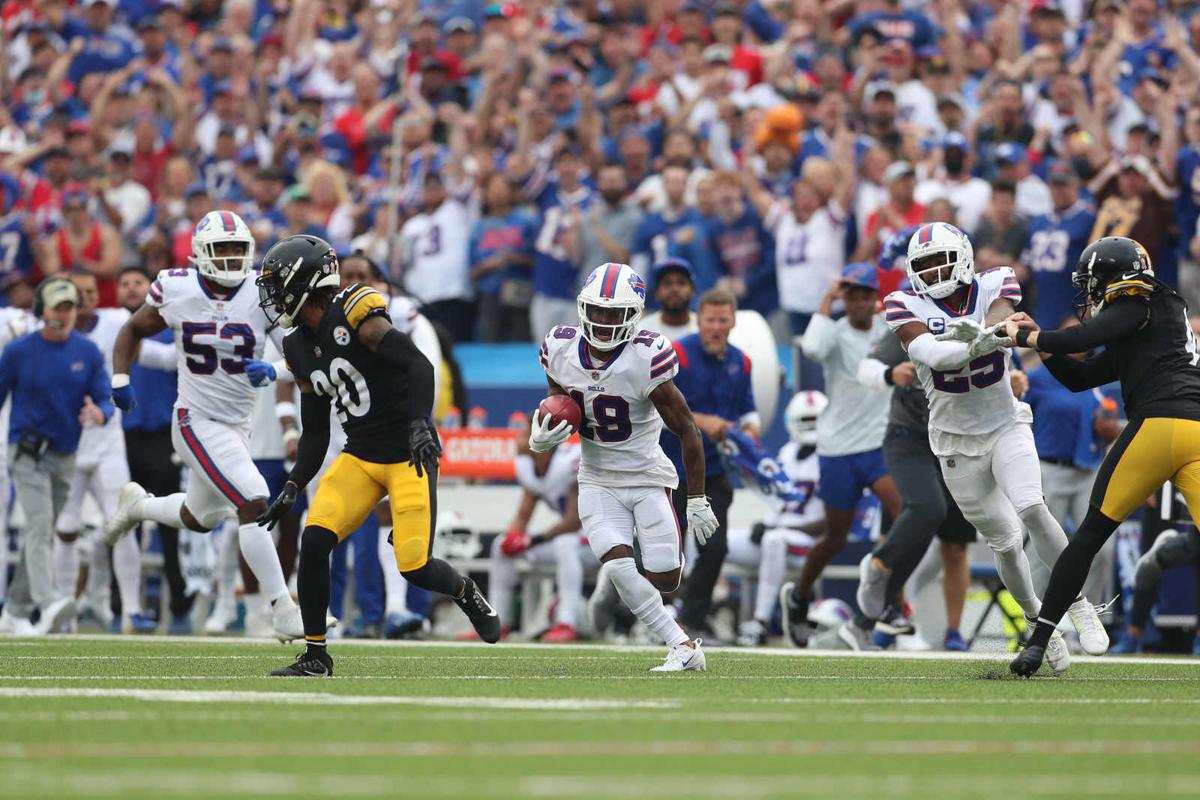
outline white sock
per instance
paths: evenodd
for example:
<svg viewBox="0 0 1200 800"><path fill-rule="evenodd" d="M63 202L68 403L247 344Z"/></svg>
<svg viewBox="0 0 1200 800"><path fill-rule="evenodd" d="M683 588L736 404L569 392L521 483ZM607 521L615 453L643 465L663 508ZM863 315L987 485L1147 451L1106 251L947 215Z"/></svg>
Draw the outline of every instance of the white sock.
<svg viewBox="0 0 1200 800"><path fill-rule="evenodd" d="M77 541L64 541L55 535L53 546L53 559L55 574L55 581L61 594L68 596L75 597L79 570L79 563Z"/></svg>
<svg viewBox="0 0 1200 800"><path fill-rule="evenodd" d="M645 577L639 574L633 558L621 558L608 561L612 566L610 574L613 583L622 599L633 614L655 635L662 639L670 648L686 643L690 639L673 617L668 614L664 607L661 594Z"/></svg>
<svg viewBox="0 0 1200 800"><path fill-rule="evenodd" d="M123 616L128 617L142 613L141 600L141 563L140 552L135 536L124 536L113 546L112 557L112 569L116 576ZM97 549L103 551L103 544L98 544Z"/></svg>
<svg viewBox="0 0 1200 800"><path fill-rule="evenodd" d="M1022 547L1022 533L1018 531L1010 536L1006 546L992 548L995 561L1000 579L1026 615L1036 617L1040 610L1041 603L1033 586L1028 560Z"/></svg>
<svg viewBox="0 0 1200 800"><path fill-rule="evenodd" d="M215 606L230 610L231 615L236 615L236 589L238 581L239 566L237 557L236 530L231 524L225 523L218 529L219 537L217 544L217 557Z"/></svg>
<svg viewBox="0 0 1200 800"><path fill-rule="evenodd" d="M378 555L385 585L386 607L386 614L396 613L405 614L409 613L406 601L408 582L399 571L393 546L387 539L392 531L392 526L381 526L379 531L378 546Z"/></svg>
<svg viewBox="0 0 1200 800"><path fill-rule="evenodd" d="M257 523L241 524L237 530L237 534L241 552L251 570L259 581L261 594L271 603L288 594L287 588L282 569L271 533Z"/></svg>
<svg viewBox="0 0 1200 800"><path fill-rule="evenodd" d="M1068 545L1068 539L1060 524L1053 516L1044 502L1018 512L1021 521L1029 531L1031 540L1039 558L1048 570L1052 569L1058 558Z"/></svg>
<svg viewBox="0 0 1200 800"><path fill-rule="evenodd" d="M186 497L185 493L176 493L165 497L154 497L145 499L135 511L135 516L143 520L150 520L170 527L179 528L185 527L180 514Z"/></svg>
<svg viewBox="0 0 1200 800"><path fill-rule="evenodd" d="M559 600L556 611L556 623L577 627L577 606L581 602L583 587L583 567L579 555L579 536L564 534L553 539L550 545L554 548L556 561L556 578Z"/></svg>
<svg viewBox="0 0 1200 800"><path fill-rule="evenodd" d="M780 588L786 575L787 559L787 541L783 534L774 530L769 530L764 533L760 546L760 557L757 592L755 604L754 619L761 621L768 621L772 619Z"/></svg>
<svg viewBox="0 0 1200 800"><path fill-rule="evenodd" d="M488 600L500 617L503 626L513 627L513 602L514 588L519 582L517 570L518 563L517 559L506 556L500 551L501 536L497 536L492 543L489 566Z"/></svg>

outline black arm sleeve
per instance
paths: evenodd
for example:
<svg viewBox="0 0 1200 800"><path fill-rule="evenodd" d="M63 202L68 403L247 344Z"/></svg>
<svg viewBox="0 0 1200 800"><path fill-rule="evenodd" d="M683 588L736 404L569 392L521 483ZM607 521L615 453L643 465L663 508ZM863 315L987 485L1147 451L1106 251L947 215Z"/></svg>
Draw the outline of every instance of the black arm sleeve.
<svg viewBox="0 0 1200 800"><path fill-rule="evenodd" d="M1082 360L1067 356L1055 355L1044 361L1044 365L1062 385L1074 392L1080 392L1115 381L1119 378L1110 352L1105 351Z"/></svg>
<svg viewBox="0 0 1200 800"><path fill-rule="evenodd" d="M425 356L413 343L410 337L393 328L383 336L374 352L389 364L405 371L408 379L407 414L409 421L430 418L433 410L434 398L434 375L433 366Z"/></svg>
<svg viewBox="0 0 1200 800"><path fill-rule="evenodd" d="M302 489L310 482L320 469L328 448L330 433L330 402L312 391L301 392L301 407L300 411L302 430L302 434L297 446L297 457L288 479Z"/></svg>
<svg viewBox="0 0 1200 800"><path fill-rule="evenodd" d="M1148 318L1149 306L1142 298L1123 298L1106 307L1102 313L1074 327L1050 331L1039 331L1037 339L1037 349L1042 352L1060 354L1081 353L1126 337L1140 328Z"/></svg>

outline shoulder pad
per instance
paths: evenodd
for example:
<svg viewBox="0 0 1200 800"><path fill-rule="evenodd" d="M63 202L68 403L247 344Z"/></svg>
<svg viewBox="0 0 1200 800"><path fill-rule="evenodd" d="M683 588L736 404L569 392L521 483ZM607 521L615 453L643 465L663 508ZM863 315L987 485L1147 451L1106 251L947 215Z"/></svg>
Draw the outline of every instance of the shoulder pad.
<svg viewBox="0 0 1200 800"><path fill-rule="evenodd" d="M346 319L351 328L355 330L370 316L381 315L387 318L387 300L381 293L370 287L355 283L337 295L337 300Z"/></svg>
<svg viewBox="0 0 1200 800"><path fill-rule="evenodd" d="M905 292L895 291L886 296L883 302L883 308L886 322L893 328L908 322L920 321L907 304L912 297Z"/></svg>
<svg viewBox="0 0 1200 800"><path fill-rule="evenodd" d="M1135 273L1121 278L1108 285L1105 289L1105 302L1110 302L1118 298L1127 296L1134 297L1151 297L1155 290L1154 285Z"/></svg>

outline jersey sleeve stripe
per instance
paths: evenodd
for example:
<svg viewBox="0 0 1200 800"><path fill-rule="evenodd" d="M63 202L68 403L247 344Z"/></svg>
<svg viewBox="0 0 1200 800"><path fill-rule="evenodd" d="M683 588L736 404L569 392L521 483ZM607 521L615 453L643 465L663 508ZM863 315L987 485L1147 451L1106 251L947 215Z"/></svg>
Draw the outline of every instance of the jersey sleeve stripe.
<svg viewBox="0 0 1200 800"><path fill-rule="evenodd" d="M655 356L652 360L652 366L656 366L675 355L673 349L668 349Z"/></svg>
<svg viewBox="0 0 1200 800"><path fill-rule="evenodd" d="M355 304L362 298L374 290L369 287L364 286L355 291L347 297L343 304L344 311L348 315Z"/></svg>
<svg viewBox="0 0 1200 800"><path fill-rule="evenodd" d="M656 378L674 369L678 364L678 359L674 359L666 362L659 366L652 369L650 375L651 378Z"/></svg>
<svg viewBox="0 0 1200 800"><path fill-rule="evenodd" d="M915 315L908 311L900 312L889 312L886 315L887 320L916 319Z"/></svg>

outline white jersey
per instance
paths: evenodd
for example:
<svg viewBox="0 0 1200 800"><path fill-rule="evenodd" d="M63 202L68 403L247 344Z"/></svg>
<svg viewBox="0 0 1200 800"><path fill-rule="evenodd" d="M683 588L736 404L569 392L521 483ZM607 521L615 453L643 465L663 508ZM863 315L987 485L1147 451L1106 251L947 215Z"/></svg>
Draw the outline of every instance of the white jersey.
<svg viewBox="0 0 1200 800"><path fill-rule="evenodd" d="M580 444L568 442L557 447L544 474L538 476L534 463L534 457L530 454L519 454L516 459L516 476L518 484L559 513L565 510L567 501L577 485L581 454Z"/></svg>
<svg viewBox="0 0 1200 800"><path fill-rule="evenodd" d="M929 434L932 451L938 455L981 455L989 450L996 434L1018 421L1031 421L1030 407L1014 398L1009 378L1009 349L1002 349L975 359L961 369L948 371L936 371L924 364L916 363L917 375L929 400ZM941 334L950 320L969 318L983 325L992 302L1002 298L1019 304L1022 296L1012 267L998 267L975 276L971 285L966 313L956 314L940 301L907 291L892 292L884 301L885 318L894 331L913 321L924 323L934 335Z"/></svg>
<svg viewBox="0 0 1200 800"><path fill-rule="evenodd" d="M427 303L450 299L469 299L473 292L468 261L468 236L473 220L468 205L449 197L432 214L421 212L405 222L399 234L407 266L404 273L404 289Z"/></svg>
<svg viewBox="0 0 1200 800"><path fill-rule="evenodd" d="M661 316L661 311L657 311L643 317L639 324L643 329L661 333L672 341L676 341L684 336L698 332L697 316L689 310L687 323L681 326L669 325L663 322Z"/></svg>
<svg viewBox="0 0 1200 800"><path fill-rule="evenodd" d="M115 453L118 458L125 459L125 449L120 410L114 408L114 412L104 425L84 428L79 442L76 459L79 464L93 464L102 461L106 453ZM118 332L130 315L124 308L102 308L95 311L94 323L91 329L80 331L99 348L104 357L106 370L112 375L112 354ZM162 343L153 342L153 345L166 346Z"/></svg>
<svg viewBox="0 0 1200 800"><path fill-rule="evenodd" d="M418 350L430 361L434 371L435 406L440 395L443 354L437 334L429 320L420 313L417 302L412 298L400 295L389 298L388 311L393 327L409 336Z"/></svg>
<svg viewBox="0 0 1200 800"><path fill-rule="evenodd" d="M146 302L157 308L175 335L178 371L178 395L175 406L214 420L234 425L247 425L253 412L257 390L246 377L243 361L248 358L261 359L270 324L259 305L259 297L252 278L248 278L229 296L222 298L211 293L194 268L163 270L152 284Z"/></svg>
<svg viewBox="0 0 1200 800"><path fill-rule="evenodd" d="M607 362L597 362L592 356L578 325L562 325L553 329L544 339L540 353L541 363L549 378L569 393L584 410L579 484L589 483L606 488L657 486L674 488L679 484L676 470L658 444L663 422L649 396L654 389L678 373L678 360L669 339L657 333L642 331L634 339L615 350Z"/></svg>
<svg viewBox="0 0 1200 800"><path fill-rule="evenodd" d="M788 312L813 313L820 307L821 300L833 283L838 279L845 264L844 244L847 220L846 213L835 200L816 210L805 223L797 220L789 204L777 203L769 212L764 221L766 228L774 235L776 243L775 259L780 307Z"/></svg>
<svg viewBox="0 0 1200 800"><path fill-rule="evenodd" d="M776 458L787 476L806 495L804 500L789 503L766 518L765 523L770 527L799 528L824 521L824 506L817 494L820 479L819 458L814 447L801 459L801 446L794 442L788 442L779 451Z"/></svg>

